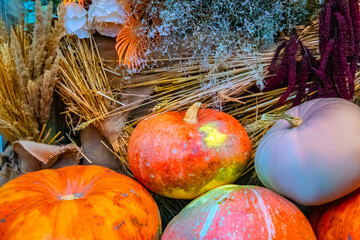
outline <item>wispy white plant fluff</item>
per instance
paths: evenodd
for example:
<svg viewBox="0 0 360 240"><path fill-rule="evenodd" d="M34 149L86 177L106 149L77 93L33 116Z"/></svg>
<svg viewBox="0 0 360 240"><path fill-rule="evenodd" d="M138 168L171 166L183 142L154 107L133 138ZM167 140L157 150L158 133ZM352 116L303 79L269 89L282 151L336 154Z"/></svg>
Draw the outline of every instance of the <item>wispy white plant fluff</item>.
<svg viewBox="0 0 360 240"><path fill-rule="evenodd" d="M159 11L160 16L162 23L153 30L159 32L163 39L160 50L170 53L170 51L166 51L168 47L178 48L176 52L188 53L198 57L201 56L221 56L226 55L236 50L246 51L250 52L256 49L269 47L273 46L276 35L283 30L290 29L304 21L307 17L307 0L294 0L290 1L276 0L210 0L206 1L200 0L166 0L159 4L155 3L158 0L153 0L154 6L160 6L160 10L149 8L152 11ZM190 45L192 50L187 50Z"/></svg>

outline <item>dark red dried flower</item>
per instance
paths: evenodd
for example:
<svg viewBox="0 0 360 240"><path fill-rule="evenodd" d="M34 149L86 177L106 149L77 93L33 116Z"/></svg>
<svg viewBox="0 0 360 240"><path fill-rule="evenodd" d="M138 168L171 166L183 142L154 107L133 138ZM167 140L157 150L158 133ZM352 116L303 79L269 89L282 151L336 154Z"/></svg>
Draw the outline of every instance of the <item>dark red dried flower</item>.
<svg viewBox="0 0 360 240"><path fill-rule="evenodd" d="M277 74L273 77L265 81L265 90L270 90L280 86L284 82L288 81L288 87L286 91L280 99L280 102L284 102L298 83L297 95L294 101L294 105L298 105L306 95L305 91L308 82L313 82L309 87L309 93L316 92L316 94L312 94L311 98L320 97L338 97L350 100L353 96L354 92L354 83L360 51L360 23L359 0L329 0L324 6L319 17L319 45L321 56L319 63L315 61L308 50L304 47L296 35L289 40L280 45L276 52L272 63L269 68L269 71L273 71L281 50L284 50L282 61ZM300 44L302 59L299 68L296 67L296 62L294 62L294 50L295 56ZM293 74L300 73L297 78Z"/></svg>
<svg viewBox="0 0 360 240"><path fill-rule="evenodd" d="M265 87L262 89L266 91L277 88L284 82L288 81L288 87L287 89L280 99L280 103L285 102L286 100L294 89L298 82L298 92L293 104L299 104L303 98L306 94L305 92L307 84L308 77L310 73L312 64L315 64L315 60L309 51L301 42L297 34L294 34L289 40L282 43L277 49L274 56L272 62L269 67L269 71L272 72L274 69L281 51L284 50L284 52L282 60L276 75L269 79L264 81ZM303 74L297 75L298 66L296 60L298 49L300 49L302 59L300 63L299 71Z"/></svg>
<svg viewBox="0 0 360 240"><path fill-rule="evenodd" d="M319 70L315 71L318 78L324 84L320 85L316 80L317 90L317 97L340 97L349 100L353 97L354 91L354 82L357 65L359 58L359 52L360 42L359 29L360 25L359 0L332 0L326 3L320 15L319 33L321 57Z"/></svg>

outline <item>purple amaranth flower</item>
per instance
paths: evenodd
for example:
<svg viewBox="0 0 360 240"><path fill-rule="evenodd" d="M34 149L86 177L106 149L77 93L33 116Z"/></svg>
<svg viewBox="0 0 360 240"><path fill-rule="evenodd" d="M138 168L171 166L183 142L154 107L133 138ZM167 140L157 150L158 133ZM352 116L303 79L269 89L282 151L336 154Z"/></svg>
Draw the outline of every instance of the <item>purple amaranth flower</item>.
<svg viewBox="0 0 360 240"><path fill-rule="evenodd" d="M287 81L288 88L280 99L283 103L298 84L297 95L294 101L294 105L300 104L301 100L308 94L305 94L307 83L312 82L309 86L309 93L314 93L311 98L318 97L338 97L351 100L354 94L354 83L360 51L360 23L359 0L331 0L326 2L319 16L319 44L321 59L316 62L309 51L302 44L296 34L289 40L281 44L275 53L273 61L269 68L270 73L274 70L281 51L284 50L281 64L277 73L272 77L265 80L265 91L276 88ZM295 60L300 48L302 58L298 68Z"/></svg>

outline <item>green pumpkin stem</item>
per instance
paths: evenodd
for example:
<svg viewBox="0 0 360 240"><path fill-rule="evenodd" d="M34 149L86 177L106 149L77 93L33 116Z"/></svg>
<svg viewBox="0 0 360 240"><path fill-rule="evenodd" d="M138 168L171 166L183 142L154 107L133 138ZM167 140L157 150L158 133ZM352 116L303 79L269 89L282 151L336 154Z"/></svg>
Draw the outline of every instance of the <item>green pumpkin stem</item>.
<svg viewBox="0 0 360 240"><path fill-rule="evenodd" d="M263 114L261 120L268 121L276 121L282 119L286 120L290 124L291 128L299 127L303 122L303 121L304 120L297 116L292 116L288 114Z"/></svg>
<svg viewBox="0 0 360 240"><path fill-rule="evenodd" d="M200 108L202 104L201 102L196 102L187 110L184 119L183 117L183 121L190 124L194 124L198 123L197 116L198 111Z"/></svg>

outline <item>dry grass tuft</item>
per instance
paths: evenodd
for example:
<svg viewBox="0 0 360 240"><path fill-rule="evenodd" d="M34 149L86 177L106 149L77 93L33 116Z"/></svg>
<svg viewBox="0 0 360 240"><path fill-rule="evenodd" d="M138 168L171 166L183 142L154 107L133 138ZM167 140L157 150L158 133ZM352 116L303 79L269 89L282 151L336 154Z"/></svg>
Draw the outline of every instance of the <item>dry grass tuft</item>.
<svg viewBox="0 0 360 240"><path fill-rule="evenodd" d="M59 91L67 107L67 117L69 125L75 130L79 130L95 122L105 119L109 112L115 109L116 104L115 95L112 91L109 83L97 49L93 40L89 41L89 43L85 40L76 40L67 37L62 45L62 49L60 67L62 78L59 84Z"/></svg>
<svg viewBox="0 0 360 240"><path fill-rule="evenodd" d="M108 122L111 117L117 118L120 113L116 110L124 104L117 100L117 91L111 88L110 83L106 75L105 69L95 43L93 39L88 40L76 40L72 38L66 38L62 45L62 51L60 63L60 69L62 77L58 89L63 101L66 105L66 116L68 124L74 131L80 130L92 124L100 130L109 141L115 151L114 153L125 167L127 163L126 159L127 143L129 137L129 133L123 129L121 136L112 138L107 132L108 128ZM111 127L115 127L113 124Z"/></svg>

